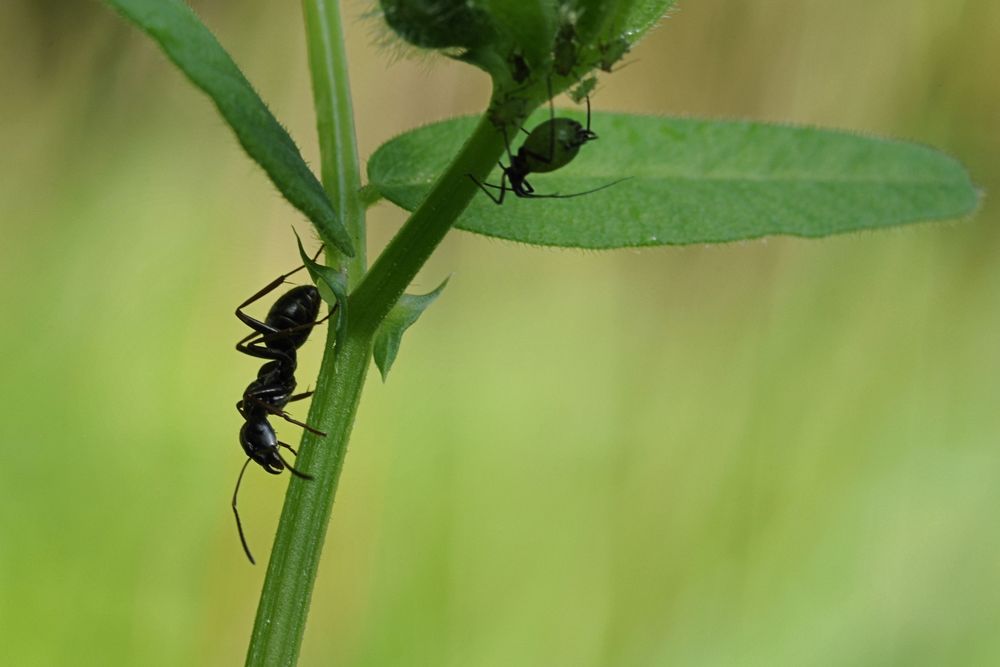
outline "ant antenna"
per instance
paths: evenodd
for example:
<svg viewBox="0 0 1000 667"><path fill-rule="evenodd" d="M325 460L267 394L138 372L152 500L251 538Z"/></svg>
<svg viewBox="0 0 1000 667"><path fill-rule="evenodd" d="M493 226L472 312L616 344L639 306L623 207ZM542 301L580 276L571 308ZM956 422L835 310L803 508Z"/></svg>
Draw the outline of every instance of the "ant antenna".
<svg viewBox="0 0 1000 667"><path fill-rule="evenodd" d="M536 194L532 193L521 197L527 199L546 198L563 199L576 197L591 194L611 187L620 183L631 179L633 177L629 176L614 181L592 189L580 192L568 194ZM501 187L490 183L482 183L481 186L489 187L495 189L501 189Z"/></svg>
<svg viewBox="0 0 1000 667"><path fill-rule="evenodd" d="M591 129L591 107L590 98L589 94L585 97L587 113L586 114L586 126L585 130L587 141L595 140L599 137Z"/></svg>
<svg viewBox="0 0 1000 667"><path fill-rule="evenodd" d="M286 279L304 268L304 264L293 270L279 276L270 283L242 303L237 309L237 317L241 317L239 311L253 303L275 289L279 286L285 283ZM322 244L312 259L314 263L326 246Z"/></svg>
<svg viewBox="0 0 1000 667"><path fill-rule="evenodd" d="M238 477L232 500L232 507L235 517L239 536L246 555L251 563L255 565L255 561L249 548L243 529L237 507L237 498L243 476L248 466L252 459L248 458L242 467Z"/></svg>
<svg viewBox="0 0 1000 667"><path fill-rule="evenodd" d="M551 75L547 79L547 91L549 99L550 114L549 141L549 161L551 161L555 154L555 134L556 134L554 126L555 119L554 102L552 88Z"/></svg>

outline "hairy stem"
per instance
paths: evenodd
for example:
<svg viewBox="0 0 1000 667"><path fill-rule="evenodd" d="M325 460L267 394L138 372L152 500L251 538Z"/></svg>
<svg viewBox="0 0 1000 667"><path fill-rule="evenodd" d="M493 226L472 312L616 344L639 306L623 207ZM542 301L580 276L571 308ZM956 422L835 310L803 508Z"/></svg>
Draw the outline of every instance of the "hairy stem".
<svg viewBox="0 0 1000 667"><path fill-rule="evenodd" d="M314 476L314 480L291 479L274 545L248 653L247 665L291 665L296 661L305 626L312 591L338 481L371 356L372 342L378 326L479 188L467 175L471 173L483 179L502 150L502 139L490 123L484 119L426 199L382 253L351 296L347 334L342 349L334 349L335 326L329 326L327 345L307 423L329 434L323 439L306 432L298 461L300 469Z"/></svg>
<svg viewBox="0 0 1000 667"><path fill-rule="evenodd" d="M308 423L328 434L324 440L305 432L296 466L314 476L314 480L291 479L261 595L247 656L246 665L290 665L296 662L304 631L310 599L347 444L367 372L371 351L371 338L347 336L342 349L335 349L336 323L331 321ZM328 247L327 256L329 265L347 269L350 282L358 281L366 268L365 205L360 196L360 173L341 18L337 0L303 0L303 7L320 147L323 185L352 240L356 255L351 259Z"/></svg>
<svg viewBox="0 0 1000 667"><path fill-rule="evenodd" d="M481 181L485 179L503 150L502 136L484 115L474 132L423 202L381 253L352 295L351 300L352 323L360 331L373 333L395 303L479 189L469 176L473 175Z"/></svg>
<svg viewBox="0 0 1000 667"><path fill-rule="evenodd" d="M371 358L371 339L348 335L341 349L334 349L335 325L328 328L328 341L307 423L328 434L325 438L305 433L297 466L315 477L311 480L291 478L270 561L247 657L246 665L288 666L296 663L306 622L310 600L344 457Z"/></svg>
<svg viewBox="0 0 1000 667"><path fill-rule="evenodd" d="M484 179L503 150L502 136L485 117L427 197L365 274L364 214L370 198L362 195L339 11L335 0L303 0L322 157L323 182L354 243L357 254L353 259L328 251L328 263L348 270L352 291L349 301L347 331L340 346L336 348L336 324L332 321L307 423L327 434L324 438L305 432L296 465L314 478L310 480L291 478L269 564L247 656L247 665L292 665L297 661L326 532L343 463L371 357L376 329L479 189L469 176Z"/></svg>
<svg viewBox="0 0 1000 667"><path fill-rule="evenodd" d="M358 282L366 269L365 205L360 195L361 183L348 70L343 38L343 30L337 0L303 0L309 57L321 158L322 183L351 238L357 254L351 259L332 249L328 253L328 264L340 268L346 268L351 286Z"/></svg>

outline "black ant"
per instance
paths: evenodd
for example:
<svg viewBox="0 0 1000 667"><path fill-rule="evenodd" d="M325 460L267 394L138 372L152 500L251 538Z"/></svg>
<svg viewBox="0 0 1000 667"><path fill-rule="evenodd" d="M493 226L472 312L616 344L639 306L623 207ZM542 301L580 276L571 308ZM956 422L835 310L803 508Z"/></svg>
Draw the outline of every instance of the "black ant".
<svg viewBox="0 0 1000 667"><path fill-rule="evenodd" d="M468 175L497 205L502 204L507 190L520 198L570 198L592 193L614 185L618 181L587 191L564 195L556 194L538 195L526 179L529 174L550 172L562 168L574 159L583 145L598 138L597 134L591 130L591 112L589 96L586 97L587 116L586 127L575 120L568 118L556 118L551 93L551 83L549 81L550 119L537 126L529 133L521 128L528 135L516 154L512 154L505 128L504 137L510 166L498 163L502 171L500 186L479 181L473 174ZM487 188L500 189L499 196L494 196Z"/></svg>
<svg viewBox="0 0 1000 667"><path fill-rule="evenodd" d="M294 448L279 440L267 418L273 414L322 437L326 434L292 418L284 410L286 404L312 396L312 391L294 394L296 383L294 375L297 365L297 350L305 343L313 328L330 317L333 311L324 318L317 320L322 300L318 290L313 284L294 287L276 300L262 322L242 311L248 306L278 288L290 276L302 269L304 265L280 276L238 306L235 312L237 318L253 330L236 344L236 350L253 357L268 360L259 371L256 379L248 385L236 407L245 421L240 431L240 444L248 457L239 474L232 500L232 505L242 546L251 563L255 563L247 544L237 508L237 496L243 476L250 462L255 462L270 474L279 474L286 468L295 476L305 479L313 478L296 469L281 456L280 447L297 454Z"/></svg>

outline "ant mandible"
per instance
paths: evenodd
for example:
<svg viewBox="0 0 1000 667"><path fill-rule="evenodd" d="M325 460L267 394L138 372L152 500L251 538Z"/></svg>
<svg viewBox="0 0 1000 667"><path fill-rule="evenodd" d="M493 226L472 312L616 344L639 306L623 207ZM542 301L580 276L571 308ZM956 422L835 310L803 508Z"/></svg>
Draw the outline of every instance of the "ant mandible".
<svg viewBox="0 0 1000 667"><path fill-rule="evenodd" d="M506 192L510 191L519 198L569 198L590 194L614 185L621 181L616 181L591 190L569 194L536 194L534 189L526 179L529 174L550 172L562 168L574 159L583 145L598 138L597 134L591 130L591 112L589 96L586 97L587 118L585 127L574 119L555 117L550 80L549 85L550 119L537 126L529 133L522 128L528 136L515 154L511 152L508 138L504 129L504 138L510 165L505 167L502 162L498 163L502 171L500 186L479 181L473 174L468 175L498 206L503 203ZM497 197L486 188L492 188L500 191Z"/></svg>
<svg viewBox="0 0 1000 667"><path fill-rule="evenodd" d="M313 328L330 317L333 312L316 321L322 301L318 289L312 284L293 288L278 298L261 321L245 313L244 309L276 289L290 276L302 269L304 265L280 276L238 306L235 312L237 318L253 330L236 344L236 350L253 357L268 360L259 371L256 379L250 383L236 407L245 421L240 431L240 444L248 457L239 474L233 496L232 505L242 546L251 563L255 563L247 543L237 508L237 496L243 476L250 462L255 462L270 474L279 474L286 468L295 476L305 479L313 478L296 469L280 455L281 447L298 454L290 445L279 440L267 418L273 414L322 437L326 434L294 419L283 410L286 404L312 396L312 391L294 394L296 383L294 375L297 365L297 350L305 343ZM314 262L322 250L322 246L314 257Z"/></svg>

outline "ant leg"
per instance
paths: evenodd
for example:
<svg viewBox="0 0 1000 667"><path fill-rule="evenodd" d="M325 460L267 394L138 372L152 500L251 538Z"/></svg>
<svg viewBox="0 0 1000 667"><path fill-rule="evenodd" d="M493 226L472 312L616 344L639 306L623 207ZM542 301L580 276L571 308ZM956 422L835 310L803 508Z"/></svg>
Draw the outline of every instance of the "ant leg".
<svg viewBox="0 0 1000 667"><path fill-rule="evenodd" d="M507 169L502 165L504 164L497 162L503 171L501 178L501 185L497 186L479 181L474 175L468 174L471 180L485 193L486 193L493 202L498 205L502 205L507 188ZM493 195L486 187L489 187L500 190L499 197Z"/></svg>
<svg viewBox="0 0 1000 667"><path fill-rule="evenodd" d="M328 314L319 320L286 329L275 330L271 333L263 333L255 330L236 343L236 350L253 357L275 360L287 358L286 354L272 350L266 346L267 342L280 339L298 331L311 328L328 320L337 309L336 305Z"/></svg>
<svg viewBox="0 0 1000 667"><path fill-rule="evenodd" d="M246 418L245 405L251 402L264 410L268 413L277 416L314 434L325 438L327 434L304 423L295 419L282 409L285 404L294 400L300 400L312 395L312 391L293 396L286 400L281 400L287 387L264 387L252 392L248 389L243 395L243 399L235 405L240 415Z"/></svg>
<svg viewBox="0 0 1000 667"><path fill-rule="evenodd" d="M501 186L496 185L488 183L481 183L480 186L482 187L491 188L496 190L500 190Z"/></svg>
<svg viewBox="0 0 1000 667"><path fill-rule="evenodd" d="M281 442L279 442L279 446L280 446L284 447L290 451L297 457L298 455L297 451L289 445L285 443Z"/></svg>
<svg viewBox="0 0 1000 667"><path fill-rule="evenodd" d="M294 475L303 479L311 480L314 479L311 475L301 472L291 465L282 457L276 451L275 453L288 470ZM285 443L279 441L279 445L291 449L291 447Z"/></svg>
<svg viewBox="0 0 1000 667"><path fill-rule="evenodd" d="M290 276L305 268L304 264L292 270L279 276L263 288L240 304L237 308L235 312L236 317L256 332L263 334L268 334L276 332L272 327L244 313L243 309L279 287ZM316 261L325 246L321 246L312 259Z"/></svg>
<svg viewBox="0 0 1000 667"><path fill-rule="evenodd" d="M237 508L237 498L243 476L251 460L250 458L247 458L240 471L232 499L232 506L241 542L246 555L251 563L256 564L248 545Z"/></svg>
<svg viewBox="0 0 1000 667"><path fill-rule="evenodd" d="M291 396L288 400L288 402L293 402L307 398L313 395L314 391L310 390L302 393Z"/></svg>
<svg viewBox="0 0 1000 667"><path fill-rule="evenodd" d="M252 332L239 341L238 345L242 344L255 345L268 342L279 339L293 333L312 328L329 320L333 313L337 311L338 306L334 306L325 316L320 319L313 322L304 323L296 326L284 329L276 330L272 333Z"/></svg>
<svg viewBox="0 0 1000 667"><path fill-rule="evenodd" d="M511 150L509 136L508 136L506 127L504 127L502 131L503 136L504 140L505 148L509 162L513 163L513 155ZM503 165L498 162L502 170L504 169ZM524 129L523 127L519 128L523 131Z"/></svg>
<svg viewBox="0 0 1000 667"><path fill-rule="evenodd" d="M555 193L551 194L531 194L523 195L527 198L542 198L561 199L572 198L590 194L609 188L622 182L630 179L632 177L625 177L592 189L576 193L562 194Z"/></svg>
<svg viewBox="0 0 1000 667"><path fill-rule="evenodd" d="M498 161L498 166L502 169L501 184L498 186L478 180L472 173L467 174L472 181L497 205L502 205L507 189L507 180L508 168L504 166L502 162ZM513 155L511 151L509 138L505 126L501 130L504 140L505 149L507 153L508 159L513 165ZM499 189L499 196L493 195L487 188Z"/></svg>
<svg viewBox="0 0 1000 667"><path fill-rule="evenodd" d="M258 332L253 332L239 341L236 345L236 350L249 356L257 358L272 360L281 360L291 363L288 353L284 351L274 350L265 346L260 344L261 341L245 342L258 335Z"/></svg>
<svg viewBox="0 0 1000 667"><path fill-rule="evenodd" d="M314 434L326 438L327 434L291 417L290 415L279 408L269 404L258 398L252 396L247 398L259 405L269 413L279 417L308 431Z"/></svg>

